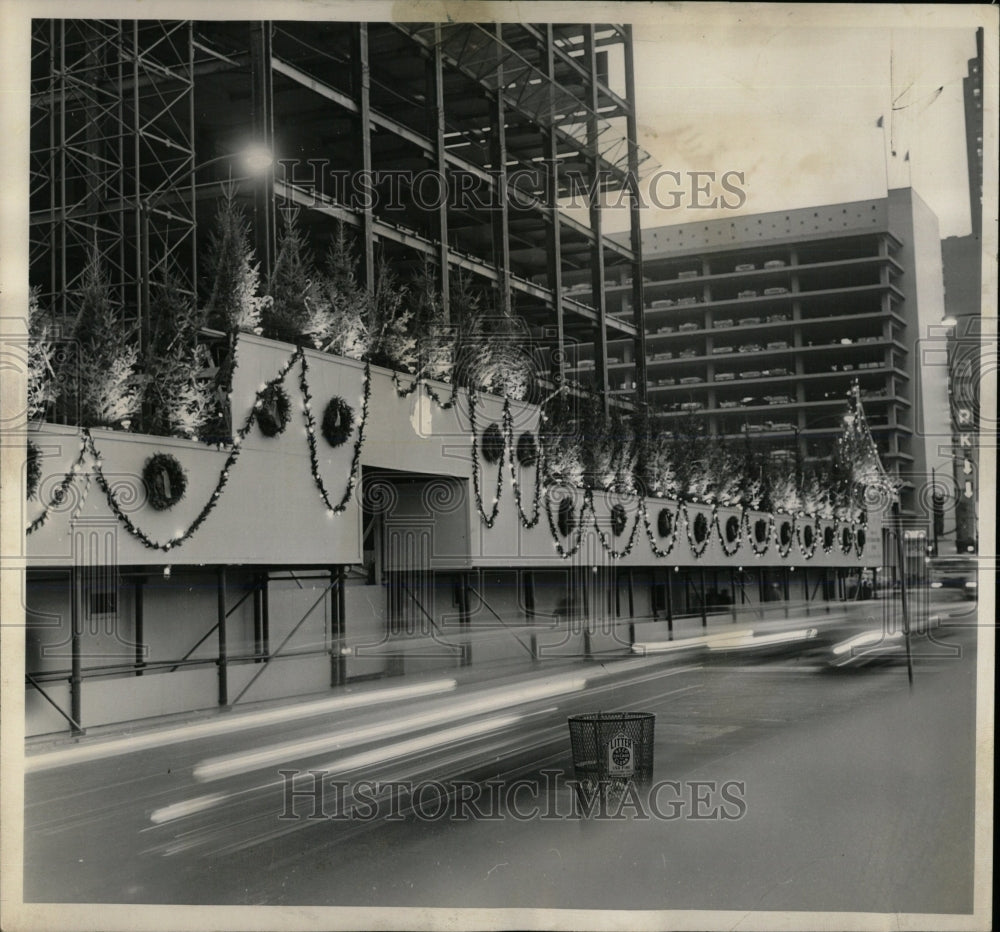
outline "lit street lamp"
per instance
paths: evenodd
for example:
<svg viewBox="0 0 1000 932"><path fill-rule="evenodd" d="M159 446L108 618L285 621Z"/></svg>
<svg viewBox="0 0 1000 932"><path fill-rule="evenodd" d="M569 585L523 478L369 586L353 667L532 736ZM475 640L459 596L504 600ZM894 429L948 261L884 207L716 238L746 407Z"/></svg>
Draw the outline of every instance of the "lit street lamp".
<svg viewBox="0 0 1000 932"><path fill-rule="evenodd" d="M211 158L180 173L169 176L162 184L140 201L139 207L141 218L140 248L141 276L141 308L140 317L141 325L140 340L142 348L146 348L149 338L151 321L150 272L150 213L157 203L167 192L172 190L180 178L193 177L198 171L221 162L241 158L249 174L253 176L265 175L273 163L273 153L266 147L256 143L239 153L228 153Z"/></svg>

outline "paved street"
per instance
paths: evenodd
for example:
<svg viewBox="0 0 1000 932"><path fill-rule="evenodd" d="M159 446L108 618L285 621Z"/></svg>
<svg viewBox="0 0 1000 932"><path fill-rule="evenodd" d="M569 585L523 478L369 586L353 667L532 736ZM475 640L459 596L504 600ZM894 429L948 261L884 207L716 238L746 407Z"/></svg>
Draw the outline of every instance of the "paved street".
<svg viewBox="0 0 1000 932"><path fill-rule="evenodd" d="M972 908L974 629L951 626L934 643L918 639L912 692L902 663L830 673L809 652L693 654L677 659L626 661L613 677L590 665L450 695L445 693L368 709L279 722L31 772L26 777L26 900L246 904L508 906L853 910L887 912L964 912ZM639 794L640 811L623 807L621 819L574 818L566 715L595 710L647 710L656 713L655 781L678 781L652 800ZM426 797L419 811L386 820L391 808L383 798L376 818L311 818L316 798L293 799L295 818L278 819L288 802L280 769L323 770L354 788L358 780L496 780L503 789L518 777L528 780L514 798L497 789L496 818L447 818L455 810ZM338 799L323 797L321 812L335 815ZM706 805L694 803L695 781L703 781ZM729 802L719 809L721 786L728 786ZM359 745L364 733L384 736Z"/></svg>

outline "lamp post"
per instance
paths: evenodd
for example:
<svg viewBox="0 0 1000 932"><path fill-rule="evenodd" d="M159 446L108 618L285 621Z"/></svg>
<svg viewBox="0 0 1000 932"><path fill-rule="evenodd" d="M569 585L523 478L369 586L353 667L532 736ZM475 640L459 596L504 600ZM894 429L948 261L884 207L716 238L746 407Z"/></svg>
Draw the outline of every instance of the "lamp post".
<svg viewBox="0 0 1000 932"><path fill-rule="evenodd" d="M180 174L172 175L139 202L140 224L141 303L140 322L140 342L143 352L147 349L150 335L151 317L150 273L150 216L152 210L163 196L172 189L180 178L194 177L198 171L224 161L242 158L250 175L261 175L267 172L273 164L273 154L266 147L255 145L243 151L216 156L191 167Z"/></svg>

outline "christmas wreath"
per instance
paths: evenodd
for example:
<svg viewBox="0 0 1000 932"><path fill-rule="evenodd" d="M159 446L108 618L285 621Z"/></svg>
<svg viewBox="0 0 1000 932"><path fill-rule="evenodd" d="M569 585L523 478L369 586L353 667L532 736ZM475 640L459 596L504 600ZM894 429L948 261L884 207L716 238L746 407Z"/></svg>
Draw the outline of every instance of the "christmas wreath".
<svg viewBox="0 0 1000 932"><path fill-rule="evenodd" d="M627 524L627 515L624 506L619 503L614 505L611 510L611 527L614 535L618 536L622 534Z"/></svg>
<svg viewBox="0 0 1000 932"><path fill-rule="evenodd" d="M657 523L657 529L659 536L664 537L670 536L673 530L673 517L667 508L663 508L658 512Z"/></svg>
<svg viewBox="0 0 1000 932"><path fill-rule="evenodd" d="M708 521L704 514L700 512L696 515L693 527L695 541L700 544L706 541L709 531Z"/></svg>
<svg viewBox="0 0 1000 932"><path fill-rule="evenodd" d="M286 393L280 384L275 383L266 387L259 397L258 404L257 423L262 433L268 437L273 437L279 434L285 429L290 417L290 403Z"/></svg>
<svg viewBox="0 0 1000 932"><path fill-rule="evenodd" d="M177 459L169 454L157 453L147 459L142 474L147 493L147 500L150 506L156 510L166 510L182 500L186 489L186 473Z"/></svg>
<svg viewBox="0 0 1000 932"><path fill-rule="evenodd" d="M727 520L725 526L725 539L727 543L732 544L737 540L740 530L740 520L734 516L730 516Z"/></svg>
<svg viewBox="0 0 1000 932"><path fill-rule="evenodd" d="M499 462L503 454L504 446L504 439L500 428L496 423L492 423L483 431L481 446L482 455L486 462L492 464Z"/></svg>
<svg viewBox="0 0 1000 932"><path fill-rule="evenodd" d="M335 395L328 403L324 412L321 428L322 434L331 447L338 447L345 443L353 430L354 420L354 410L341 398Z"/></svg>
<svg viewBox="0 0 1000 932"><path fill-rule="evenodd" d="M27 499L31 500L35 497L41 476L40 450L34 442L29 440L27 444L26 463L26 491Z"/></svg>
<svg viewBox="0 0 1000 932"><path fill-rule="evenodd" d="M517 459L520 465L526 468L530 468L536 464L538 459L538 448L533 434L526 432L521 434L517 442L516 453Z"/></svg>
<svg viewBox="0 0 1000 932"><path fill-rule="evenodd" d="M575 527L575 519L574 504L572 498L567 498L560 501L558 512L558 528L561 534L565 537L572 533Z"/></svg>

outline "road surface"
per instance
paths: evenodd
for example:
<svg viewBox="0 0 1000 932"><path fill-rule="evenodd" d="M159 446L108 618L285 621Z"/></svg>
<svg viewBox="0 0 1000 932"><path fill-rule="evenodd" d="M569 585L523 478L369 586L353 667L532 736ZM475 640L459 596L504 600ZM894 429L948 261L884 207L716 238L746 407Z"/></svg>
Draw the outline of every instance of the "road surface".
<svg viewBox="0 0 1000 932"><path fill-rule="evenodd" d="M25 897L26 901L365 906L783 909L961 913L971 911L973 860L975 629L957 626L917 644L912 691L902 663L831 673L806 652L696 654L662 663L637 662L614 677L570 672L506 685L542 691L514 704L447 693L336 717L326 715L178 741L140 751L33 770L26 775ZM579 817L575 810L566 715L595 710L646 710L656 714L655 773L660 795L621 809L622 818ZM425 795L416 811L406 812L406 794L364 808L357 781L437 781L450 788L469 778L484 790L471 810ZM344 783L346 797L288 796L288 773L314 768ZM366 743L336 735L378 735ZM525 780L516 794L504 793L517 778ZM351 805L354 818L330 818Z"/></svg>

